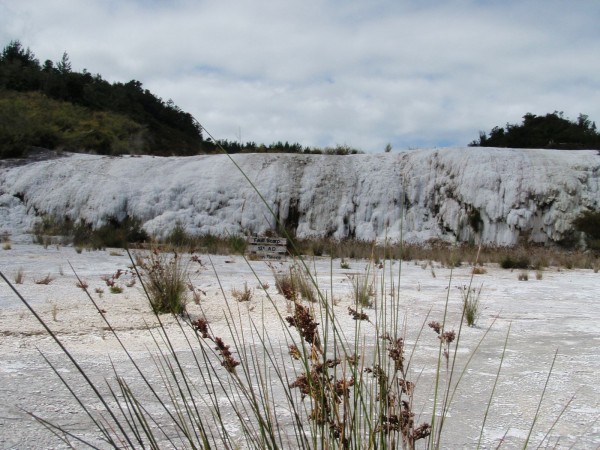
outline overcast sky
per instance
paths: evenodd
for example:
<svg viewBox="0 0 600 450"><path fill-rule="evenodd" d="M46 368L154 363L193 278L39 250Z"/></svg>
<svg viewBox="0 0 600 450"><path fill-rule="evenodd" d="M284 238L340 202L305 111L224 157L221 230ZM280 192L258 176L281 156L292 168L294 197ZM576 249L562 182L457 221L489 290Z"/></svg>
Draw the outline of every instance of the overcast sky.
<svg viewBox="0 0 600 450"><path fill-rule="evenodd" d="M462 146L477 138L479 130L489 131L493 126L519 122L526 112L540 115L560 109L571 120L583 112L600 125L600 0L466 0L462 1L406 0L47 0L0 0L0 40L3 48L13 39L30 48L40 61L59 61L66 50L75 71L87 70L111 82L136 80L164 101L171 99L183 110L192 114L215 138L270 143L280 140L311 146L349 145L367 152L381 152L388 142L395 148Z"/></svg>

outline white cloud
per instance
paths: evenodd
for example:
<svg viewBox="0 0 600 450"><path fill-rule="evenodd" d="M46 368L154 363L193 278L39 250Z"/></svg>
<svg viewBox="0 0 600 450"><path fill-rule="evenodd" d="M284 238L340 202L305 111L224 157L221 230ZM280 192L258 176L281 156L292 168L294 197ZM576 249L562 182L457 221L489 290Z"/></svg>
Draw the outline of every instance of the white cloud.
<svg viewBox="0 0 600 450"><path fill-rule="evenodd" d="M574 119L580 111L600 121L600 59L599 5L592 1L423 1L334 1L272 2L264 0L210 1L114 1L22 0L18 2L0 2L0 40L5 43L15 38L31 48L41 60L58 60L66 50L76 70L86 69L111 81L138 80L159 97L172 100L183 109L190 112L217 137L269 143L278 140L297 141L305 145L347 144L369 151L381 151L388 141L396 147L463 145L476 138L479 130L519 120L524 113L544 114L559 109Z"/></svg>

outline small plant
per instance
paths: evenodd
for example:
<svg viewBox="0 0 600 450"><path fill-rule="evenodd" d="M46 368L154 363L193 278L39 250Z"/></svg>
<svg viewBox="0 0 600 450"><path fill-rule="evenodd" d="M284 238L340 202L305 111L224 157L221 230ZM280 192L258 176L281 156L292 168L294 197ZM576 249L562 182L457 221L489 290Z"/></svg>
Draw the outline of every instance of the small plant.
<svg viewBox="0 0 600 450"><path fill-rule="evenodd" d="M89 283L86 280L80 279L76 282L75 286L85 291L89 287Z"/></svg>
<svg viewBox="0 0 600 450"><path fill-rule="evenodd" d="M24 280L24 271L22 267L20 267L17 271L15 275L14 280L16 284L23 284Z"/></svg>
<svg viewBox="0 0 600 450"><path fill-rule="evenodd" d="M277 273L274 274L275 278L275 286L278 292L285 297L288 301L295 302L298 298L298 289L293 280L291 270L289 272Z"/></svg>
<svg viewBox="0 0 600 450"><path fill-rule="evenodd" d="M240 235L234 235L229 237L229 241L228 243L231 251L235 254L243 255L245 253L247 246L247 241L245 237Z"/></svg>
<svg viewBox="0 0 600 450"><path fill-rule="evenodd" d="M57 321L58 311L58 307L56 303L52 303L51 313L53 321Z"/></svg>
<svg viewBox="0 0 600 450"><path fill-rule="evenodd" d="M102 298L104 291L102 288L95 288L94 292L98 294L100 298Z"/></svg>
<svg viewBox="0 0 600 450"><path fill-rule="evenodd" d="M351 281L352 285L353 300L357 306L366 307L371 307L373 303L373 299L375 295L373 283L369 278L369 273L365 274L360 274L349 277Z"/></svg>
<svg viewBox="0 0 600 450"><path fill-rule="evenodd" d="M120 286L115 284L115 285L110 286L109 289L110 293L115 294L119 294L123 292L123 288Z"/></svg>
<svg viewBox="0 0 600 450"><path fill-rule="evenodd" d="M526 256L521 256L517 258L514 258L507 254L500 262L500 267L504 269L525 269L529 268L530 264L530 259Z"/></svg>
<svg viewBox="0 0 600 450"><path fill-rule="evenodd" d="M169 257L166 253L161 253L158 249L154 249L149 254L141 266L143 279L153 311L157 314L167 313L180 314L184 312L188 297L187 276L187 265L181 261L181 256L175 252Z"/></svg>
<svg viewBox="0 0 600 450"><path fill-rule="evenodd" d="M239 290L237 289L233 289L232 292L232 296L239 302L249 302L252 298L253 294L253 290L248 287L247 282L245 282L244 285L243 289Z"/></svg>
<svg viewBox="0 0 600 450"><path fill-rule="evenodd" d="M309 273L301 267L297 266L293 266L291 270L292 278L293 282L297 287L301 297L305 300L312 302L317 302L318 298L318 294L314 283Z"/></svg>
<svg viewBox="0 0 600 450"><path fill-rule="evenodd" d="M486 269L485 268L480 266L477 266L473 268L472 273L474 275L479 275L487 273Z"/></svg>
<svg viewBox="0 0 600 450"><path fill-rule="evenodd" d="M202 295L206 296L206 292L202 291L201 289L197 289L190 283L189 282L188 287L189 289L192 294L192 298L195 304L198 305L201 303L201 295Z"/></svg>
<svg viewBox="0 0 600 450"><path fill-rule="evenodd" d="M463 314L468 326L473 327L476 323L480 315L480 298L483 286L483 284L478 288L472 288L465 285L458 287L461 292L463 301Z"/></svg>
<svg viewBox="0 0 600 450"><path fill-rule="evenodd" d="M274 274L277 291L284 296L287 300L296 301L301 298L311 302L316 302L318 299L318 294L314 283L309 274L301 267L295 265L289 268L289 272Z"/></svg>
<svg viewBox="0 0 600 450"><path fill-rule="evenodd" d="M543 279L543 271L541 270L537 270L536 273L536 280L538 280L538 281Z"/></svg>
<svg viewBox="0 0 600 450"><path fill-rule="evenodd" d="M40 285L49 285L55 278L48 274L44 277L33 281L37 284Z"/></svg>
<svg viewBox="0 0 600 450"><path fill-rule="evenodd" d="M290 272L278 273L274 274L276 288L278 292L284 296L288 300L294 302L297 300L298 296L297 288L294 283L292 276Z"/></svg>
<svg viewBox="0 0 600 450"><path fill-rule="evenodd" d="M527 271L521 271L518 276L518 280L521 281L528 281L529 277L529 275Z"/></svg>

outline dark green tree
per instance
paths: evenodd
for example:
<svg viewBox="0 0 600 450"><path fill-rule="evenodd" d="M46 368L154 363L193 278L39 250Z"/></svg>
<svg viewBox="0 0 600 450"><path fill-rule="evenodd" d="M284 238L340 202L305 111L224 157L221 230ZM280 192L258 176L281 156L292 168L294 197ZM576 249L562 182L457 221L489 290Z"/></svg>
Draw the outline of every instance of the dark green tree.
<svg viewBox="0 0 600 450"><path fill-rule="evenodd" d="M491 147L528 148L584 149L600 149L600 136L597 132L595 123L590 120L587 115L579 114L577 121L571 121L563 117L563 112L556 111L540 117L530 113L524 114L522 124L507 124L504 128L496 126L490 131L489 136L484 132L479 132L479 139L472 142L468 146Z"/></svg>

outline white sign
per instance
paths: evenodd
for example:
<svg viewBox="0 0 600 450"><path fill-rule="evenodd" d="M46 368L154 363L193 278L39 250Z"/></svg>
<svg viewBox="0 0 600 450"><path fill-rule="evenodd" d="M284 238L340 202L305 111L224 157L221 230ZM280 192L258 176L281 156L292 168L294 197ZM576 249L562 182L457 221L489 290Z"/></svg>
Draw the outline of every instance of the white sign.
<svg viewBox="0 0 600 450"><path fill-rule="evenodd" d="M256 257L259 259L268 260L285 260L287 253L287 239L276 237L248 237L248 244L247 253Z"/></svg>

